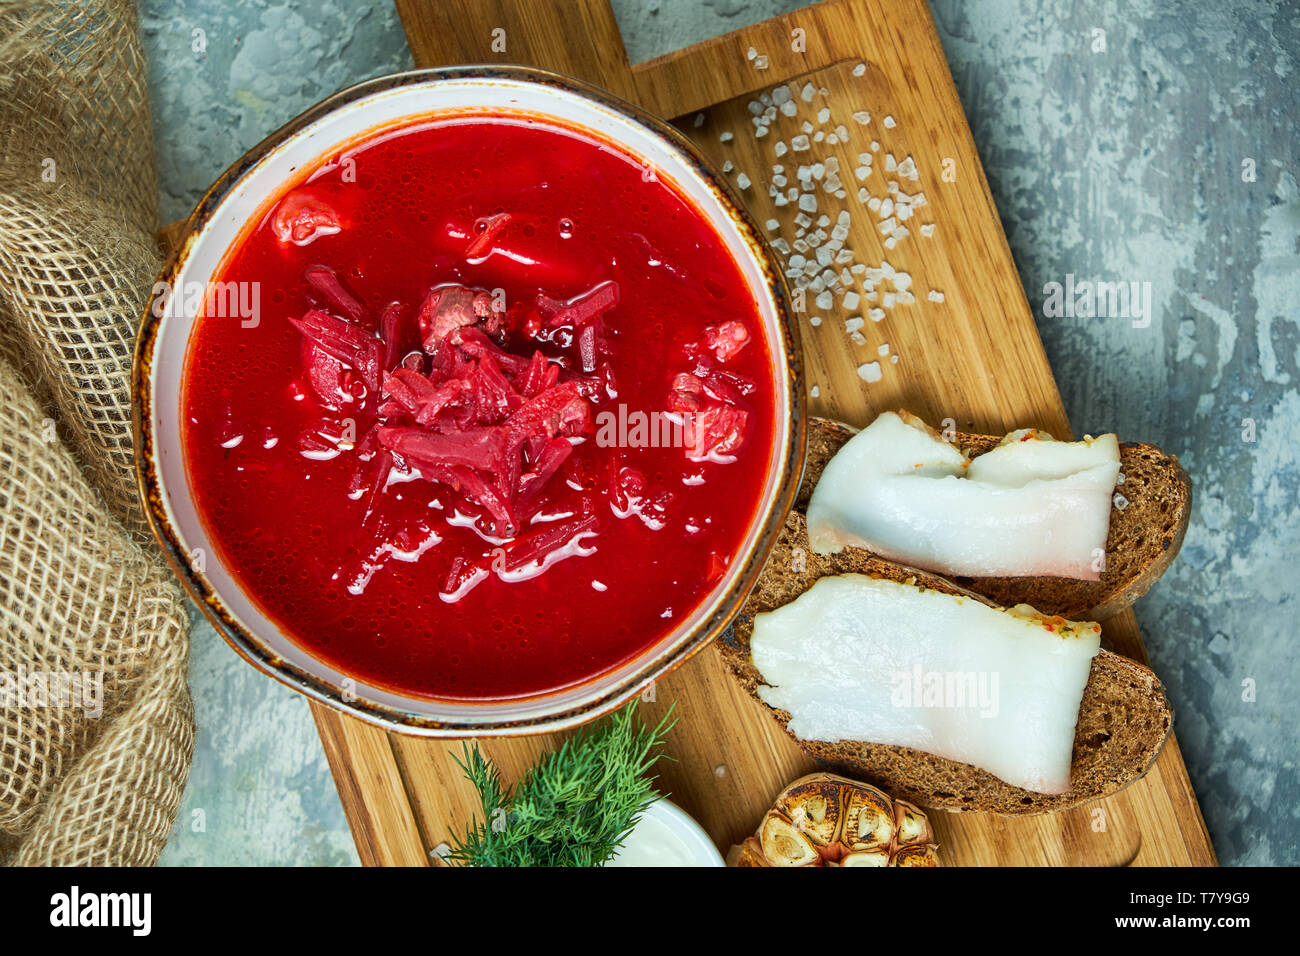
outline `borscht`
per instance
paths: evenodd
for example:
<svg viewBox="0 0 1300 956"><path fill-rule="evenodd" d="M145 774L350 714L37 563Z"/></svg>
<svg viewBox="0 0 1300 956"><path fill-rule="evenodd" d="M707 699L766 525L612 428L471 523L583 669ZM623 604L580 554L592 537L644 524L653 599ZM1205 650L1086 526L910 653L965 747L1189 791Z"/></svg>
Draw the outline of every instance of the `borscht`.
<svg viewBox="0 0 1300 956"><path fill-rule="evenodd" d="M226 289L255 289L256 318L201 312L189 336L181 398L184 456L191 491L215 547L244 590L295 643L347 675L393 692L425 698L502 699L556 690L615 668L676 629L712 591L739 554L762 502L778 424L772 358L756 301L737 263L707 218L670 182L621 148L585 132L526 116L464 114L416 121L369 136L305 170L241 233L212 279Z"/></svg>

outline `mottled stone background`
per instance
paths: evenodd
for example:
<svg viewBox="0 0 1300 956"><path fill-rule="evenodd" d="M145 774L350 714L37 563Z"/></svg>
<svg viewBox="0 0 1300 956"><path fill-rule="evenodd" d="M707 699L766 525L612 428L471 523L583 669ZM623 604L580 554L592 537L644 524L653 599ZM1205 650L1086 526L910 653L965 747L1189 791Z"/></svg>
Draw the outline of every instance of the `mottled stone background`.
<svg viewBox="0 0 1300 956"><path fill-rule="evenodd" d="M1177 730L1219 857L1224 864L1300 864L1300 789L1296 761L1300 703L1296 641L1298 429L1300 418L1300 191L1298 187L1300 8L1287 2L1107 2L1068 0L934 0L935 19L1030 301L1041 306L1046 282L1077 278L1151 282L1155 309L1148 329L1122 319L1040 319L1040 329L1076 430L1110 430L1176 451L1197 482L1195 512L1181 557L1136 609L1154 662L1178 710ZM399 23L389 3L311 0L290 3L142 0L164 217L180 219L227 164L292 115L346 84L411 66ZM192 669L200 738L185 810L202 809L205 829L194 833L190 811L163 856L171 864L354 864L356 854L304 700L259 675L236 658L205 623L196 620ZM799 6L789 0L613 0L632 60L641 60ZM1256 700L1242 699L1245 680L1255 681ZM1094 52L1097 29L1105 32L1105 52Z"/></svg>

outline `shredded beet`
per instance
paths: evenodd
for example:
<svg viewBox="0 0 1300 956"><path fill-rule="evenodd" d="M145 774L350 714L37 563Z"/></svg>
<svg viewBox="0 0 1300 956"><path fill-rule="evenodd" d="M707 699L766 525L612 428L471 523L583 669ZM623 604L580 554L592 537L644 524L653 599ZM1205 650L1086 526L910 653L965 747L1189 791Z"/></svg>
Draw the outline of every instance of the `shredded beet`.
<svg viewBox="0 0 1300 956"><path fill-rule="evenodd" d="M356 444L338 438L338 421L329 417L299 439L302 453L321 458L354 451L356 462L348 495L364 503L363 524L369 521L395 470L443 485L489 540L512 542L507 568L522 568L596 526L591 514L560 525L542 520L542 529L521 534L548 505L548 487L572 453L573 444L594 432L593 403L612 382L599 326L602 315L618 302L618 285L607 281L572 299L537 306L555 325L578 329L562 343L535 324L533 341L561 351L552 357L530 343L522 355L506 348L506 325L528 328L521 313L508 322L488 291L449 283L431 289L414 315L399 302L390 303L373 323L361 301L345 287L333 269L313 265L304 278L317 305L291 324L303 335L303 372L312 394L332 413L351 403L350 412L373 417L374 423ZM448 594L473 585L484 577L481 558L463 553L448 580ZM510 218L488 217L478 238L489 243Z"/></svg>
<svg viewBox="0 0 1300 956"><path fill-rule="evenodd" d="M322 304L358 325L364 326L368 324L367 314L363 305L344 288L335 271L327 266L315 265L305 269L304 277L315 293L323 300Z"/></svg>
<svg viewBox="0 0 1300 956"><path fill-rule="evenodd" d="M546 325L550 328L569 326L576 329L586 327L618 303L618 284L609 280L597 285L590 290L566 302L559 302L544 296L539 297L539 306L543 312L547 314Z"/></svg>
<svg viewBox="0 0 1300 956"><path fill-rule="evenodd" d="M743 405L744 396L753 392L754 384L742 376L716 368L713 357L698 343L686 348L688 358L694 362L693 372L684 372L674 376L667 402L668 410L680 416L684 427L687 457L694 461L729 462L744 443L750 429L750 414ZM743 341L734 333L718 335L716 331L734 323L706 329L705 346L713 339L712 352L717 353L721 344L728 358L749 340L746 332Z"/></svg>
<svg viewBox="0 0 1300 956"><path fill-rule="evenodd" d="M512 218L509 213L502 212L482 218L475 223L476 235L466 250L465 256L469 261L485 257L491 250L495 241Z"/></svg>
<svg viewBox="0 0 1300 956"><path fill-rule="evenodd" d="M307 338L325 352L350 366L360 374L367 387L373 392L378 390L382 349L378 340L355 325L317 309L311 309L300 320L290 319L291 323Z"/></svg>

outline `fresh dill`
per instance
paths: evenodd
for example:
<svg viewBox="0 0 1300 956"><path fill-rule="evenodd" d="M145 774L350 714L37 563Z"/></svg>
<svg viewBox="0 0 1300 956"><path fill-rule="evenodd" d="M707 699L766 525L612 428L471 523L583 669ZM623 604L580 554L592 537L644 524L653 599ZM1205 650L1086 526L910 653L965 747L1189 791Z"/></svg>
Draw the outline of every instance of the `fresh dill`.
<svg viewBox="0 0 1300 956"><path fill-rule="evenodd" d="M635 701L567 740L561 747L540 759L513 788L505 786L495 765L483 756L477 745L466 744L458 763L479 794L483 819L468 825L464 837L456 837L447 861L460 865L480 867L571 866L600 866L612 857L646 808L658 797L650 770L662 755L661 746L672 725L671 709L654 729L648 729L637 714Z"/></svg>

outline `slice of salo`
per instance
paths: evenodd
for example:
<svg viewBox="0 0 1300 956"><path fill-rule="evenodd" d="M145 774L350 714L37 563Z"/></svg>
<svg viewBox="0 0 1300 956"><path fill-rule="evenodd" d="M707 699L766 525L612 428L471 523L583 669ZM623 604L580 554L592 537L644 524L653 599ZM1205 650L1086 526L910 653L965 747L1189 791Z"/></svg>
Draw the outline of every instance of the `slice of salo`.
<svg viewBox="0 0 1300 956"><path fill-rule="evenodd" d="M1035 429L1012 432L998 447L973 459L914 416L886 412L850 440L831 458L816 486L807 509L809 540L815 552L836 553L846 546L862 547L890 560L941 573L965 576L1054 576L1098 581L1103 566L1113 495L1120 466L1118 439L1112 434L1065 443Z"/></svg>
<svg viewBox="0 0 1300 956"><path fill-rule="evenodd" d="M1080 703L1100 641L1099 624L1044 617L1025 604L1011 610L996 609L978 600L857 574L822 578L792 603L755 617L750 645L753 662L767 684L758 690L765 703L791 713L788 730L800 739L832 742L846 740L910 747L982 768L1014 786L1050 795L1069 791L1073 744Z"/></svg>

